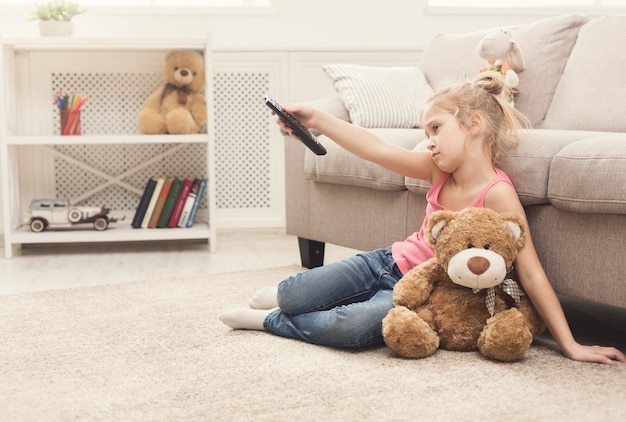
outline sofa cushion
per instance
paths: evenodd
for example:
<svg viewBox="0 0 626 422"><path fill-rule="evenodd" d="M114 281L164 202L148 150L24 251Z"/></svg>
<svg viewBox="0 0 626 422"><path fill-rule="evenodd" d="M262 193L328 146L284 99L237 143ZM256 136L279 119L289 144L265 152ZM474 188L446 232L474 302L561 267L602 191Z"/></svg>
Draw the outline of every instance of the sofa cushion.
<svg viewBox="0 0 626 422"><path fill-rule="evenodd" d="M521 202L526 206L530 205L549 204L548 186L551 175L552 158L568 145L590 137L597 136L594 132L543 130L535 129L521 133L519 146L502 157L499 167L508 174L514 184ZM566 173L555 177L569 177Z"/></svg>
<svg viewBox="0 0 626 422"><path fill-rule="evenodd" d="M544 204L549 204L548 185L552 160L555 155L569 144L598 135L594 132L539 130L535 129L521 133L520 145L514 150L502 157L499 167L508 174L514 184L521 202L524 206ZM421 194L425 194L430 187L430 183L422 180L406 178L405 183L409 191ZM413 150L426 150L427 140L417 145ZM560 177L569 177L561 175Z"/></svg>
<svg viewBox="0 0 626 422"><path fill-rule="evenodd" d="M563 129L609 131L620 132L626 131L626 55L623 50L626 45L626 16L607 16L592 20L580 30L577 42L573 49L555 93L554 98L542 127Z"/></svg>
<svg viewBox="0 0 626 422"><path fill-rule="evenodd" d="M330 183L373 188L380 190L406 190L404 182L404 176L362 159L348 152L324 136L319 136L319 141L327 147L328 153L323 156L317 156L307 149L305 156L304 171L309 179L318 182ZM369 129L385 140L410 150L423 138L423 131L414 129Z"/></svg>
<svg viewBox="0 0 626 422"><path fill-rule="evenodd" d="M348 110L352 123L361 127L372 128L382 127L387 128L407 128L418 127L422 107L433 92L420 68L407 66L397 67L377 67L348 64L332 64L321 67L332 80L335 88Z"/></svg>
<svg viewBox="0 0 626 422"><path fill-rule="evenodd" d="M520 82L519 87L521 91L515 101L515 106L526 115L534 126L540 125L544 120L560 77L576 39L580 27L590 20L586 17L571 15L545 19L531 24L512 27L514 37L522 52L526 66L525 70L519 73ZM421 67L430 84L436 89L450 84L462 82L466 79L471 79L478 74L479 68L486 63L479 57L476 49L479 41L490 29L461 35L457 34L438 35L427 46L422 57Z"/></svg>
<svg viewBox="0 0 626 422"><path fill-rule="evenodd" d="M608 134L604 133L569 144L557 153L551 163L548 187L548 195L552 204L556 207L566 211L582 213L597 213L626 214L626 134Z"/></svg>

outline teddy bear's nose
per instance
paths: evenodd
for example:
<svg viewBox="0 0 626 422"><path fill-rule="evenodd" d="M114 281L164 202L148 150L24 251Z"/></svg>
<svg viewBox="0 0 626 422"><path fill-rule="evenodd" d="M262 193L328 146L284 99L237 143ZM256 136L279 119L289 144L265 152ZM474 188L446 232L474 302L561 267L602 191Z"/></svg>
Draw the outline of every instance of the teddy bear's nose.
<svg viewBox="0 0 626 422"><path fill-rule="evenodd" d="M490 262L486 258L478 256L474 256L468 260L467 265L470 270L473 274L479 275L484 273L490 266Z"/></svg>
<svg viewBox="0 0 626 422"><path fill-rule="evenodd" d="M185 69L184 69L180 71L181 76L186 77L189 73L189 71Z"/></svg>

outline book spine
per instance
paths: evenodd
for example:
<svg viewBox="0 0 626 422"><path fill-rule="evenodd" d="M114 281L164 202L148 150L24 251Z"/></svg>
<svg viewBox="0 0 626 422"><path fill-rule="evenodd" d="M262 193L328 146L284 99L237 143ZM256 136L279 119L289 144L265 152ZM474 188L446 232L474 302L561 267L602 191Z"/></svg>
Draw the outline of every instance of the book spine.
<svg viewBox="0 0 626 422"><path fill-rule="evenodd" d="M177 225L177 227L181 228L185 228L192 208L193 208L198 191L200 182L200 179L194 179L191 189L187 198Z"/></svg>
<svg viewBox="0 0 626 422"><path fill-rule="evenodd" d="M150 220L155 208L158 199L164 183L164 178L159 178L153 192L147 209L142 222L141 228L147 228Z"/></svg>
<svg viewBox="0 0 626 422"><path fill-rule="evenodd" d="M183 185L183 181L178 178L174 178L172 182L171 188L158 221L157 228L166 228L170 218Z"/></svg>
<svg viewBox="0 0 626 422"><path fill-rule="evenodd" d="M194 225L196 215L200 204L202 200L202 197L206 189L207 179L202 179L199 186L198 193L191 211L186 225L187 228L192 227L193 223Z"/></svg>
<svg viewBox="0 0 626 422"><path fill-rule="evenodd" d="M176 228L178 222L182 213L186 200L190 192L193 183L193 179L185 178L179 195L177 199L173 210L170 218L168 222L167 227L172 228Z"/></svg>
<svg viewBox="0 0 626 422"><path fill-rule="evenodd" d="M173 179L171 178L166 178L165 180L157 201L152 215L148 224L148 228L156 228L166 200L170 190Z"/></svg>
<svg viewBox="0 0 626 422"><path fill-rule="evenodd" d="M155 178L151 177L148 181L142 195L131 224L132 228L140 228L142 223L157 182Z"/></svg>

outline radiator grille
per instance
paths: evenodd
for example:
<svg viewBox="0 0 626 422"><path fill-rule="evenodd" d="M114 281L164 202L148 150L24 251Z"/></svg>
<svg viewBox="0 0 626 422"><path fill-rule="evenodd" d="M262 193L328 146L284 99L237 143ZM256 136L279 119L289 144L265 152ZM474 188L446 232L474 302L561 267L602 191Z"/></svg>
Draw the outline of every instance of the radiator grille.
<svg viewBox="0 0 626 422"><path fill-rule="evenodd" d="M218 208L239 209L270 208L271 199L270 178L271 174L270 161L270 133L268 113L263 103L263 96L268 92L269 82L269 74L261 72L234 71L232 72L218 72L215 77L216 129L216 168L217 204Z"/></svg>
<svg viewBox="0 0 626 422"><path fill-rule="evenodd" d="M261 100L269 88L269 74L265 72L217 72L214 77L216 160L216 181L217 209L246 209L267 208L271 206L270 131L268 113ZM87 135L107 135L140 134L135 118L144 100L162 84L160 73L115 72L91 73L57 72L51 74L52 97L62 90L69 94L84 94L88 97L81 116L82 134ZM80 205L107 206L113 209L131 210L135 208L148 178L152 176L205 177L206 145L192 144L185 149L137 171L120 180L134 187L137 191L130 191L118 185L112 185L80 201ZM60 153L85 163L111 176L119 175L172 147L168 144L128 145L61 145L53 147ZM106 179L58 156L55 160L55 181L56 195L60 197L75 198L103 183ZM50 110L53 130L59 134L60 126L57 108L51 101Z"/></svg>

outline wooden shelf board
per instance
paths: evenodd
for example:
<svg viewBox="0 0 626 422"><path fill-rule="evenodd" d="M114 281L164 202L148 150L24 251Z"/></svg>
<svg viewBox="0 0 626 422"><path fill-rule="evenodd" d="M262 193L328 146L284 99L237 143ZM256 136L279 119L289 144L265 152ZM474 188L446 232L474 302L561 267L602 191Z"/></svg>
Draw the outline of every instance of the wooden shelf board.
<svg viewBox="0 0 626 422"><path fill-rule="evenodd" d="M10 136L6 139L8 145L24 146L29 145L48 145L71 144L144 144L151 143L155 144L180 143L208 143L208 138L207 134L194 134L192 135L104 135L56 136Z"/></svg>
<svg viewBox="0 0 626 422"><path fill-rule="evenodd" d="M111 223L106 230L99 232L87 225L80 227L64 229L52 229L36 234L26 227L21 227L12 234L10 241L14 244L72 243L83 243L133 241L200 239L210 239L210 230L207 223L197 222L190 228L157 228L153 229L133 228L128 221Z"/></svg>

